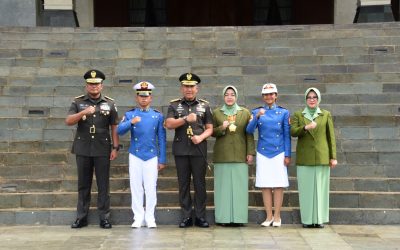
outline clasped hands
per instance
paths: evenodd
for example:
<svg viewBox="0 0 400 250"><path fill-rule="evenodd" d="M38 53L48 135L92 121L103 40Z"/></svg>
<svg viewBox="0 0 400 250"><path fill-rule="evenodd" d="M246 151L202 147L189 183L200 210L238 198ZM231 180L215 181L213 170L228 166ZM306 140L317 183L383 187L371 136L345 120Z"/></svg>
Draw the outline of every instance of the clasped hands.
<svg viewBox="0 0 400 250"><path fill-rule="evenodd" d="M85 115L90 115L95 113L95 106L88 106L87 108L83 110L82 114Z"/></svg>

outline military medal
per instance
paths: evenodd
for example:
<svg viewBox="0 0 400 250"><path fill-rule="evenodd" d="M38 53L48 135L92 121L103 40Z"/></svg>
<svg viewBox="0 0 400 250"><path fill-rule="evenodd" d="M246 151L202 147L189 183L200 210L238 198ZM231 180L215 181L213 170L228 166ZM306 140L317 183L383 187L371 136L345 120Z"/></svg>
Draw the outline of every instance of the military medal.
<svg viewBox="0 0 400 250"><path fill-rule="evenodd" d="M232 123L229 125L229 131L231 132L235 132L237 127L237 126Z"/></svg>
<svg viewBox="0 0 400 250"><path fill-rule="evenodd" d="M109 115L111 109L109 105L107 104L109 103L102 103L100 106L100 113L105 116L108 115Z"/></svg>
<svg viewBox="0 0 400 250"><path fill-rule="evenodd" d="M235 132L237 127L234 123L235 123L235 120L236 116L234 115L232 116L228 116L227 118L230 124L229 127L228 126L230 132Z"/></svg>

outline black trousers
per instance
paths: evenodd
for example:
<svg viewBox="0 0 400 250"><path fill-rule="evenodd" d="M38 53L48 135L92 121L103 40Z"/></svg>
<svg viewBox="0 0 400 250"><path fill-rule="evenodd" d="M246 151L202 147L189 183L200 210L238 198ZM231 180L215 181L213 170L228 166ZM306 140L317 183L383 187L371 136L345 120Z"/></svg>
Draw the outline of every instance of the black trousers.
<svg viewBox="0 0 400 250"><path fill-rule="evenodd" d="M78 174L78 192L77 215L77 219L87 219L88 214L90 205L91 197L91 189L93 177L93 172L95 172L98 191L97 207L98 209L100 219L108 219L110 214L110 206L109 183L110 163L109 156L93 157L84 156L76 155L76 159Z"/></svg>
<svg viewBox="0 0 400 250"><path fill-rule="evenodd" d="M175 156L175 162L177 170L178 181L179 187L179 200L183 215L183 218L192 217L192 201L190 191L191 176L193 176L194 196L194 205L195 213L196 217L201 218L205 218L206 214L206 184L205 179L207 164L202 156Z"/></svg>

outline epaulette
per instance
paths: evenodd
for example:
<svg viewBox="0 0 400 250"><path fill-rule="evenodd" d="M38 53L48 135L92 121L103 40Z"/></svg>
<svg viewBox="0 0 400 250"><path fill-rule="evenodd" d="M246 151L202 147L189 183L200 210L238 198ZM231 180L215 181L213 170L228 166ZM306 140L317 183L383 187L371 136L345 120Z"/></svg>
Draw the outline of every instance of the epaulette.
<svg viewBox="0 0 400 250"><path fill-rule="evenodd" d="M204 102L208 104L209 102L203 99L200 99L198 100Z"/></svg>
<svg viewBox="0 0 400 250"><path fill-rule="evenodd" d="M133 108L128 111L133 111L137 108Z"/></svg>
<svg viewBox="0 0 400 250"><path fill-rule="evenodd" d="M258 109L263 108L263 106L259 106L261 107L253 108L252 111Z"/></svg>
<svg viewBox="0 0 400 250"><path fill-rule="evenodd" d="M161 113L159 110L155 109L152 109L156 112Z"/></svg>
<svg viewBox="0 0 400 250"><path fill-rule="evenodd" d="M114 101L114 99L110 97L106 96L104 96L105 98L110 100L113 101Z"/></svg>
<svg viewBox="0 0 400 250"><path fill-rule="evenodd" d="M85 96L86 95L78 95L80 96L76 96L75 99L81 98Z"/></svg>
<svg viewBox="0 0 400 250"><path fill-rule="evenodd" d="M277 105L277 107L284 109L287 109L281 106Z"/></svg>
<svg viewBox="0 0 400 250"><path fill-rule="evenodd" d="M181 98L177 98L177 99L170 100L170 103L174 102L181 101Z"/></svg>

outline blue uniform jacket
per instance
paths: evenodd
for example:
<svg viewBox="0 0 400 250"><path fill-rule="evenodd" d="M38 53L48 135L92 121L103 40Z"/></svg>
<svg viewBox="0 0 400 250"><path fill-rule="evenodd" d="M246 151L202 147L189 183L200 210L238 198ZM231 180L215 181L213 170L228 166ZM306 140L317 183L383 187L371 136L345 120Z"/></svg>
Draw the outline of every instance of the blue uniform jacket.
<svg viewBox="0 0 400 250"><path fill-rule="evenodd" d="M122 135L130 130L131 134L131 138L129 152L142 160L146 161L158 155L158 162L161 164L166 164L166 131L163 125L164 121L163 114L151 108L147 110L143 110L139 108L134 108L126 113L117 128L118 135ZM133 125L130 120L137 116L141 117L141 121Z"/></svg>
<svg viewBox="0 0 400 250"><path fill-rule="evenodd" d="M274 104L270 109L268 106L260 107L252 110L252 118L247 126L246 131L248 133L253 134L258 127L258 139L257 152L269 158L272 158L281 153L285 151L285 157L291 157L291 148L290 125L290 114L288 110ZM260 116L257 120L256 115L261 107L265 109L265 114Z"/></svg>

